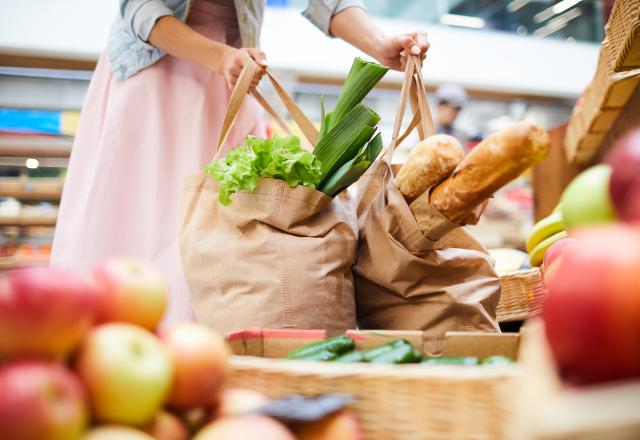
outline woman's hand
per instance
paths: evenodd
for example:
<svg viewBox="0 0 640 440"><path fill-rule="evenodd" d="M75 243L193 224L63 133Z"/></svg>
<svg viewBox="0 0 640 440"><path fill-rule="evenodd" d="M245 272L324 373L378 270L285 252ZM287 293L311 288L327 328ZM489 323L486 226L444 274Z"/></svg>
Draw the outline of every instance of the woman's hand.
<svg viewBox="0 0 640 440"><path fill-rule="evenodd" d="M409 34L392 37L382 37L377 46L373 49L372 54L380 63L388 66L395 70L403 71L406 63L407 54L420 55L421 59L425 58L429 45L426 32L414 32Z"/></svg>
<svg viewBox="0 0 640 440"><path fill-rule="evenodd" d="M159 19L153 28L149 37L149 42L154 46L174 56L196 63L224 76L230 88L234 86L246 60L253 58L260 67L266 67L266 57L263 52L255 48L237 49L216 41L210 40L192 29L173 16L166 16ZM264 73L264 69L260 68L252 83L252 88L256 86Z"/></svg>
<svg viewBox="0 0 640 440"><path fill-rule="evenodd" d="M364 9L352 7L344 10L332 17L330 24L330 32L375 58L379 62L396 70L404 70L407 54L419 55L424 58L429 47L426 32L414 32L409 34L391 37L386 36L373 22Z"/></svg>
<svg viewBox="0 0 640 440"><path fill-rule="evenodd" d="M243 68L246 61L252 59L257 63L260 68L254 77L251 88L255 88L257 86L265 72L264 67L267 67L266 56L261 50L254 48L243 48L239 49L228 47L224 52L221 69L221 73L225 78L229 87L234 87Z"/></svg>

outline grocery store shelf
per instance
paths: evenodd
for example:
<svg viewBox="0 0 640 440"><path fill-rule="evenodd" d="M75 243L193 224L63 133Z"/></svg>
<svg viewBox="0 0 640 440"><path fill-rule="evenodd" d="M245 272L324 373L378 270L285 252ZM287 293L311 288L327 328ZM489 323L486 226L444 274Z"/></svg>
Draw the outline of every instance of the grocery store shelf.
<svg viewBox="0 0 640 440"><path fill-rule="evenodd" d="M13 197L22 201L60 201L63 184L63 180L58 178L50 179L46 178L36 179L12 178L2 178L0 181L0 197Z"/></svg>
<svg viewBox="0 0 640 440"><path fill-rule="evenodd" d="M72 147L73 138L56 136L18 135L2 135L0 138L0 156L9 157L25 157L48 158L68 158Z"/></svg>
<svg viewBox="0 0 640 440"><path fill-rule="evenodd" d="M6 217L0 216L0 226L55 226L57 218L54 216L28 216L10 217Z"/></svg>
<svg viewBox="0 0 640 440"><path fill-rule="evenodd" d="M0 197L12 197L22 201L59 201L61 198L61 191L56 192L44 191L5 191L0 186Z"/></svg>
<svg viewBox="0 0 640 440"><path fill-rule="evenodd" d="M15 258L9 258L5 257L0 259L0 271L4 271L17 269L30 266L45 266L49 263L48 259L39 259L29 258L25 259Z"/></svg>

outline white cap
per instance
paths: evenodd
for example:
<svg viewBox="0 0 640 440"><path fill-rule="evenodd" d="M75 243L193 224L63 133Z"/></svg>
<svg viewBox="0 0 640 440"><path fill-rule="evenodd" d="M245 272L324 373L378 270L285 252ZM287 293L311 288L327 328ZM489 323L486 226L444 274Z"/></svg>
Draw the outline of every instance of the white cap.
<svg viewBox="0 0 640 440"><path fill-rule="evenodd" d="M436 98L439 103L445 101L449 104L458 107L463 107L467 100L467 93L460 85L456 84L448 83L450 84L443 84L439 86L436 92Z"/></svg>

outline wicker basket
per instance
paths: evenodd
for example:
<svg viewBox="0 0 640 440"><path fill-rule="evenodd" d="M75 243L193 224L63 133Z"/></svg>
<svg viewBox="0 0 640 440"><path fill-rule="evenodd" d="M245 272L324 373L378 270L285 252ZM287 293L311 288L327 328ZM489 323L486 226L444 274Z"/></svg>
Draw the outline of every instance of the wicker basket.
<svg viewBox="0 0 640 440"><path fill-rule="evenodd" d="M257 390L273 398L294 394L311 395L334 393L348 393L356 398L351 408L361 424L365 440L408 440L431 439L453 440L466 439L505 439L514 415L512 403L521 375L519 366L475 366L342 364L285 360L248 356L232 356L231 361L234 372L231 379L231 385ZM517 350L518 335L483 334L472 336L478 340L498 341L496 348L510 346L509 351ZM268 355L255 339L251 344L232 344L236 353L245 349L250 353ZM460 340L456 345L468 351L480 345ZM403 337L402 332L393 332L394 337ZM298 347L308 342L298 339ZM377 337L386 332L375 332ZM282 350L274 352L282 356ZM421 332L407 332L412 335ZM447 334L448 338L457 336Z"/></svg>
<svg viewBox="0 0 640 440"><path fill-rule="evenodd" d="M617 0L612 11L609 21L605 28L606 38L611 42L611 50L607 61L614 71L621 71L640 67L640 0Z"/></svg>
<svg viewBox="0 0 640 440"><path fill-rule="evenodd" d="M587 87L583 95L582 105L574 110L565 138L565 146L567 157L572 161L579 163L588 163L599 149L607 134L614 125L621 111L634 92L640 81L640 69L629 70L624 72L615 72L611 54L615 51L613 43L607 39L602 43L597 68L593 81Z"/></svg>
<svg viewBox="0 0 640 440"><path fill-rule="evenodd" d="M536 268L532 269L517 271L502 276L502 291L500 301L497 308L497 318L499 322L521 321L539 315L541 311L544 294L544 288L540 269Z"/></svg>

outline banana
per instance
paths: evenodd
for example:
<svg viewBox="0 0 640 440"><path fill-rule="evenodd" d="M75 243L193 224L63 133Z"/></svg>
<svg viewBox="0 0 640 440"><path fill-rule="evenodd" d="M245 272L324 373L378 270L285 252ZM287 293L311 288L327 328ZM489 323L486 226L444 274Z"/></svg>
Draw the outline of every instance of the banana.
<svg viewBox="0 0 640 440"><path fill-rule="evenodd" d="M559 202L557 206L556 206L552 212L553 213L560 212L562 208L562 202Z"/></svg>
<svg viewBox="0 0 640 440"><path fill-rule="evenodd" d="M545 239L538 244L529 254L529 260L532 267L540 266L542 264L544 256L549 247L553 244L559 240L567 237L568 235L566 231L561 231Z"/></svg>
<svg viewBox="0 0 640 440"><path fill-rule="evenodd" d="M565 230L562 214L561 212L555 212L536 223L528 237L526 243L526 249L528 253L531 253L534 248L545 239L561 231Z"/></svg>

